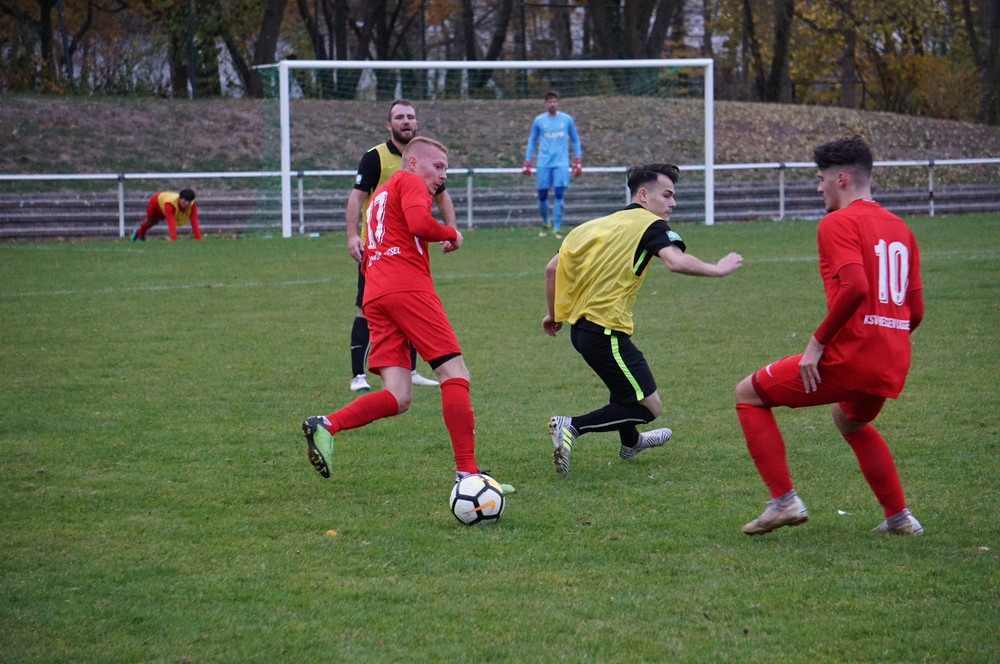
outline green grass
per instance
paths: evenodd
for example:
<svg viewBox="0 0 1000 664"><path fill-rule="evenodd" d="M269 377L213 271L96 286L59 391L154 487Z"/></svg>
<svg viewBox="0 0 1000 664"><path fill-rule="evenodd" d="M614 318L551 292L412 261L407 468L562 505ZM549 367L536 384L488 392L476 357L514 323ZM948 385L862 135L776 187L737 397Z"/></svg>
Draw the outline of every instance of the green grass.
<svg viewBox="0 0 1000 664"><path fill-rule="evenodd" d="M499 525L479 529L460 526L446 510L454 471L436 389L417 388L410 413L337 436L332 480L323 480L308 463L298 425L304 416L331 411L350 400L347 346L356 277L341 234L319 238L0 244L0 662L431 662L477 661L986 662L1000 659L999 378L1000 216L912 219L922 250L927 316L914 337L914 364L902 398L888 404L877 423L893 450L910 506L928 531L923 538L889 538L868 532L883 516L826 410L780 411L793 477L812 514L808 525L750 539L739 528L759 513L768 496L744 448L731 400L737 380L767 361L800 351L825 310L815 263L814 222L681 227L691 253L713 261L731 249L744 254L745 268L725 280L688 278L656 268L639 297L636 340L656 374L674 440L628 464L617 460L617 437L599 433L581 439L567 479L555 475L545 424L552 413L579 414L602 404L607 393L571 348L566 330L555 340L541 333L543 267L557 247L529 229L471 231L460 253L433 256L437 284L471 367L480 464L517 488Z"/></svg>

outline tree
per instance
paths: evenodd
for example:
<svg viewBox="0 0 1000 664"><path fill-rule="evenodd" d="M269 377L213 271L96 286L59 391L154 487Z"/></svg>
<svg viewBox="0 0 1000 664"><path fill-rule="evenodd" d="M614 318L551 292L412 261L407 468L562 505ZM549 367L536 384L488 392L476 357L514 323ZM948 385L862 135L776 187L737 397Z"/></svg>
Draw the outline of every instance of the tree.
<svg viewBox="0 0 1000 664"><path fill-rule="evenodd" d="M589 18L599 59L655 58L663 55L669 29L674 24L676 15L684 12L684 0L587 0Z"/></svg>
<svg viewBox="0 0 1000 664"><path fill-rule="evenodd" d="M13 19L15 23L26 29L36 38L40 53L41 66L39 67L40 79L36 81L36 85L40 83L44 88L57 89L59 75L55 53L55 24L53 20L53 14L57 7L57 0L35 0L31 2L18 2L10 0L0 0L0 12ZM92 2L87 2L88 20L75 40L74 44L78 42L89 26ZM67 62L71 56L71 52L63 54L63 63Z"/></svg>
<svg viewBox="0 0 1000 664"><path fill-rule="evenodd" d="M853 0L837 0L832 5L839 10L841 16L837 24L837 31L843 38L843 48L839 58L840 100L840 105L846 108L857 108L856 82L858 74L857 69L857 31L854 24Z"/></svg>
<svg viewBox="0 0 1000 664"><path fill-rule="evenodd" d="M0 90L60 92L75 88L83 93L184 95L191 84L199 96L223 93L222 63L229 61L244 93L256 97L264 93L257 65L295 56L321 60L463 59L473 62L507 59L630 59L699 54L716 60L716 97L760 101L820 103L1000 123L1000 0L579 0L535 0L517 5L512 0L283 0L0 0ZM470 70L462 76L405 69L375 72L377 95L384 100L401 93L416 97L496 94L490 83L495 70ZM322 97L355 98L361 70L295 72L303 93ZM642 94L650 88L649 73L622 69L609 73L619 93ZM527 74L522 74L517 87L527 90Z"/></svg>
<svg viewBox="0 0 1000 664"><path fill-rule="evenodd" d="M809 103L838 103L849 108L872 107L881 110L971 120L966 104L961 101L977 94L968 72L973 68L957 12L944 0L798 0L796 14L805 34L798 48L799 55L796 61L794 45L792 62L801 78L802 101ZM838 92L828 93L828 85L835 85ZM859 82L863 97L858 98Z"/></svg>
<svg viewBox="0 0 1000 664"><path fill-rule="evenodd" d="M701 57L710 58L714 57L714 51L713 40L717 16L716 3L711 0L702 0L701 17L702 27L703 25L700 53Z"/></svg>
<svg viewBox="0 0 1000 664"><path fill-rule="evenodd" d="M759 101L765 99L765 87L764 66L760 43L757 37L752 4L750 0L742 0L742 29L741 38L743 58L743 67L747 97L752 101Z"/></svg>
<svg viewBox="0 0 1000 664"><path fill-rule="evenodd" d="M667 37L671 27L677 25L676 17L684 12L685 0L587 0L588 24L592 29L597 59L629 59L662 57L667 50ZM612 70L612 77L618 90L623 93L631 93L643 88L650 71Z"/></svg>
<svg viewBox="0 0 1000 664"><path fill-rule="evenodd" d="M494 25L486 51L481 58L479 44L476 17L472 0L462 0L462 35L465 48L465 56L467 61L476 61L480 60L493 61L498 60L502 53L511 19L513 8L513 0L501 0L497 6L494 19ZM491 69L470 70L468 86L470 93L474 95L483 89L493 74ZM488 17L488 12L483 11L481 16Z"/></svg>
<svg viewBox="0 0 1000 664"><path fill-rule="evenodd" d="M774 27L773 54L770 72L766 85L764 98L768 101L788 103L793 102L793 97L789 66L791 32L794 14L794 0L774 0Z"/></svg>
<svg viewBox="0 0 1000 664"><path fill-rule="evenodd" d="M1000 0L961 0L963 18L972 54L972 59L980 78L980 91L979 113L981 120L992 125L1000 124ZM985 33L985 45L983 41L983 33Z"/></svg>
<svg viewBox="0 0 1000 664"><path fill-rule="evenodd" d="M367 57L373 28L367 18L360 18L365 10L365 4L348 0L314 0L315 12L311 11L307 0L296 0L300 16L306 29L313 52L313 60L361 60ZM353 99L361 73L356 70L345 70L336 73L324 71L317 72L317 82L320 96L345 99Z"/></svg>
<svg viewBox="0 0 1000 664"><path fill-rule="evenodd" d="M186 96L191 78L191 61L194 54L189 51L193 46L189 31L191 18L189 10L188 0L135 0L131 7L144 21L149 34L149 39L153 44L164 43L166 47L166 61L169 67L170 77L170 94L177 96Z"/></svg>
<svg viewBox="0 0 1000 664"><path fill-rule="evenodd" d="M235 70L241 81L248 96L261 98L264 92L260 72L254 66L272 63L276 61L276 50L287 3L287 0L267 0L259 21L259 28L251 52L246 54L239 37L233 30L234 22L223 12L218 0L201 1L215 10L216 21L214 26L215 32L224 42ZM251 7L240 7L241 12ZM256 11L249 15L259 15ZM250 63L247 62L247 54L250 58Z"/></svg>
<svg viewBox="0 0 1000 664"><path fill-rule="evenodd" d="M794 19L794 0L773 0L770 6L751 0L741 0L741 46L743 73L743 90L747 100L790 103L794 100L790 68ZM757 35L759 23L770 23L773 36L767 50L771 57L769 66L765 65L765 46ZM757 19L758 14L763 20Z"/></svg>

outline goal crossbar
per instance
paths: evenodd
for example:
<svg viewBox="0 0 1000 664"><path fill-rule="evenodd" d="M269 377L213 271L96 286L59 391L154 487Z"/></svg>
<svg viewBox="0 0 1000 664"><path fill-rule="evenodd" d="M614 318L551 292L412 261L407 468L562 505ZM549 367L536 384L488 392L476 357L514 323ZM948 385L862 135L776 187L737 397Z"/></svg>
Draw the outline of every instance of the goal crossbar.
<svg viewBox="0 0 1000 664"><path fill-rule="evenodd" d="M274 65L265 65L258 68L277 68L279 76L280 129L281 155L281 196L282 236L287 238L292 236L292 179L291 158L289 72L293 70L339 69L350 70L412 70L445 69L467 70L496 69L524 70L539 69L684 68L700 68L704 70L704 149L705 225L714 225L714 72L712 59L636 59L630 60L518 61L349 61L283 60Z"/></svg>

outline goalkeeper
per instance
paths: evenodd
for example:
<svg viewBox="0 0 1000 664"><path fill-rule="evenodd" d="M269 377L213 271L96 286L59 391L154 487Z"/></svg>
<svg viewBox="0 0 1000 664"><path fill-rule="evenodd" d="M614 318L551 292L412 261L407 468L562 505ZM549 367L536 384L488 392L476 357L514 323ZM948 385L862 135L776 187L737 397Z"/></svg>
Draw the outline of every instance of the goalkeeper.
<svg viewBox="0 0 1000 664"><path fill-rule="evenodd" d="M531 163L537 147L536 174L539 208L543 224L540 237L545 237L550 226L548 196L549 190L554 189L551 229L554 236L558 239L562 237L561 232L564 193L569 184L570 162L568 152L571 141L573 152L572 174L578 177L582 172L581 142L572 116L558 110L559 94L550 90L545 97L546 112L538 115L533 121L527 144L523 174L531 174Z"/></svg>

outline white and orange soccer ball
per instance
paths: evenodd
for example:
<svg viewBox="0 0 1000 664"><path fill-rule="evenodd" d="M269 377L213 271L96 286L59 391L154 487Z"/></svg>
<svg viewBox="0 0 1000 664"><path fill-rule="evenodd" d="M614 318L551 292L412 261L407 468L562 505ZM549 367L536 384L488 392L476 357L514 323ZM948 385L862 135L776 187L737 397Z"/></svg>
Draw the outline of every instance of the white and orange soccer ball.
<svg viewBox="0 0 1000 664"><path fill-rule="evenodd" d="M450 496L450 505L452 512L459 521L467 525L494 523L499 519L504 510L505 505L503 492L499 483L487 475L480 473L467 476L455 483Z"/></svg>

